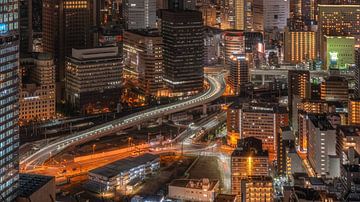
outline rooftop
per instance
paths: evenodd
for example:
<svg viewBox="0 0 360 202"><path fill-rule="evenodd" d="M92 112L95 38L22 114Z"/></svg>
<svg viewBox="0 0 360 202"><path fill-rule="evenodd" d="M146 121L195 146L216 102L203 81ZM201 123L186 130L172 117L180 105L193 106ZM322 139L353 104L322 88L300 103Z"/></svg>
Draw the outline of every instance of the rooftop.
<svg viewBox="0 0 360 202"><path fill-rule="evenodd" d="M113 162L102 167L91 170L89 173L92 173L110 178L115 176L123 172L127 172L131 169L155 160L159 158L159 157L160 156L147 153L137 157L130 157Z"/></svg>
<svg viewBox="0 0 360 202"><path fill-rule="evenodd" d="M218 194L215 199L215 202L234 202L236 199L236 195L224 194Z"/></svg>
<svg viewBox="0 0 360 202"><path fill-rule="evenodd" d="M354 172L359 173L360 171L360 165L342 165L347 172L351 172L356 173Z"/></svg>
<svg viewBox="0 0 360 202"><path fill-rule="evenodd" d="M176 179L172 181L169 185L170 186L181 187L195 189L201 189L212 190L216 187L215 186L219 184L219 180L210 180L206 178L202 178L204 179Z"/></svg>
<svg viewBox="0 0 360 202"><path fill-rule="evenodd" d="M333 126L330 123L325 115L315 114L308 114L308 116L311 121L316 128L318 128L323 131L330 130L334 130Z"/></svg>
<svg viewBox="0 0 360 202"><path fill-rule="evenodd" d="M294 194L296 194L298 198L298 199L313 200L320 200L320 196L319 192L311 188L304 188L296 186L293 188Z"/></svg>
<svg viewBox="0 0 360 202"><path fill-rule="evenodd" d="M238 143L237 148L233 151L232 155L233 157L237 156L246 157L250 156L263 157L268 157L268 152L263 150L262 149L262 141L259 139L252 137L248 137L238 141Z"/></svg>
<svg viewBox="0 0 360 202"><path fill-rule="evenodd" d="M158 29L135 29L126 31L127 32L133 33L141 36L150 37L160 37L160 33Z"/></svg>
<svg viewBox="0 0 360 202"><path fill-rule="evenodd" d="M309 182L310 180L311 185L325 185L325 183L323 179L314 177L309 177Z"/></svg>
<svg viewBox="0 0 360 202"><path fill-rule="evenodd" d="M32 195L33 193L37 191L46 184L54 178L53 176L49 176L32 174L20 174L19 179L20 186L19 195L21 197L28 197Z"/></svg>
<svg viewBox="0 0 360 202"><path fill-rule="evenodd" d="M344 135L346 137L356 136L360 136L360 126L352 125L340 125L337 127L339 131L341 131Z"/></svg>

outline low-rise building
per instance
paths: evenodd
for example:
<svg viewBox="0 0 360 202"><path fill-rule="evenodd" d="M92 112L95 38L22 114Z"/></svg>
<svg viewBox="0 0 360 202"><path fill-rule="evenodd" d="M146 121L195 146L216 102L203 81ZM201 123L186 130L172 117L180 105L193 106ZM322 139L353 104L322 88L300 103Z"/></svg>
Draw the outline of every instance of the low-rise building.
<svg viewBox="0 0 360 202"><path fill-rule="evenodd" d="M177 199L187 201L199 201L210 202L215 200L215 197L219 189L219 180L210 180L206 178L202 179L177 179L172 181L169 185L169 193L168 197L173 199Z"/></svg>
<svg viewBox="0 0 360 202"><path fill-rule="evenodd" d="M116 188L121 191L127 193L131 193L133 186L142 181L145 177L153 174L159 169L160 165L160 159L158 155L148 154L150 153L146 153L142 155L135 157L130 157L116 161L99 168L94 169L89 172L89 178L90 182L98 185L100 190L106 191L110 191Z"/></svg>

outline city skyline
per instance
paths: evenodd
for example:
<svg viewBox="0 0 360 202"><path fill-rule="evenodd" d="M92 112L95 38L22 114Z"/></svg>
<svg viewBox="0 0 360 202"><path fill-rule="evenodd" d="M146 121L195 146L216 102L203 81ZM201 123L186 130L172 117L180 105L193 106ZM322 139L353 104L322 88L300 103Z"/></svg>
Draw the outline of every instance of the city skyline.
<svg viewBox="0 0 360 202"><path fill-rule="evenodd" d="M62 201L237 201L360 201L360 2L356 0L221 0L215 1L169 0L0 0L0 200L45 202Z"/></svg>

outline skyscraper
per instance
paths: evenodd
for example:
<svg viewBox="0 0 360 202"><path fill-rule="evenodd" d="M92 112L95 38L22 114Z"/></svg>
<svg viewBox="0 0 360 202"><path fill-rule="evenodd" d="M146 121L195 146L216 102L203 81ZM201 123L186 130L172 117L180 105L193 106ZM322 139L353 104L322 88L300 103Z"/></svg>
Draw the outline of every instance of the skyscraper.
<svg viewBox="0 0 360 202"><path fill-rule="evenodd" d="M290 70L288 73L288 106L290 117L291 122L292 124L295 128L293 129L297 130L297 123L296 119L297 115L297 103L300 103L301 98L302 99L309 98L310 96L310 72L306 70Z"/></svg>
<svg viewBox="0 0 360 202"><path fill-rule="evenodd" d="M231 64L231 58L230 58L233 54L235 52L244 52L245 50L245 39L244 32L240 30L232 30L228 31L223 32L224 48L223 54L224 53L225 64Z"/></svg>
<svg viewBox="0 0 360 202"><path fill-rule="evenodd" d="M231 89L235 95L240 95L242 87L249 82L249 62L245 55L246 54L238 54L234 53L230 58L231 59L230 76L229 82Z"/></svg>
<svg viewBox="0 0 360 202"><path fill-rule="evenodd" d="M164 69L165 71L164 80L170 91L173 96L188 96L199 92L203 89L204 73L203 68L204 44L204 27L201 12L190 10L164 10L162 13L162 27L163 45Z"/></svg>
<svg viewBox="0 0 360 202"><path fill-rule="evenodd" d="M155 28L156 26L156 0L125 0L123 3L123 14L125 22L125 28L128 29L136 29Z"/></svg>
<svg viewBox="0 0 360 202"><path fill-rule="evenodd" d="M121 75L122 71L121 66L122 63L121 56L119 56L117 47L98 47L100 48L84 49L73 49L72 57L67 57L66 64L66 98L69 104L77 110L85 114L88 113L92 113L105 112L116 109L118 103L119 103L121 92Z"/></svg>
<svg viewBox="0 0 360 202"><path fill-rule="evenodd" d="M18 119L18 107L19 81L18 77L19 51L19 32L18 15L19 8L18 1L12 0L7 1L0 1L0 59L0 139L1 160L0 165L1 170L0 175L0 196L8 201L13 201L16 197L19 175L18 176L19 163L18 146L19 148Z"/></svg>
<svg viewBox="0 0 360 202"><path fill-rule="evenodd" d="M325 117L326 116L309 114L307 119L309 132L307 148L308 155L307 156L310 164L314 170L317 176L325 175L327 176L332 175L331 170L331 161L330 156L336 156L336 131Z"/></svg>
<svg viewBox="0 0 360 202"><path fill-rule="evenodd" d="M290 14L290 0L263 0L264 4L263 6L264 10L264 29L267 31L273 30L276 26L279 30L283 30L286 26L287 20L289 18Z"/></svg>
<svg viewBox="0 0 360 202"><path fill-rule="evenodd" d="M360 28L360 21L358 20L360 17L360 5L354 5L345 4L341 5L319 5L318 29L321 37L325 35L330 36L354 36L356 40L356 44L360 44L360 34L359 36Z"/></svg>
<svg viewBox="0 0 360 202"><path fill-rule="evenodd" d="M344 101L344 102L348 101L349 97L349 95L348 82L346 78L339 76L330 76L326 78L325 78L323 82L321 83L320 88L320 93L321 99L329 101Z"/></svg>
<svg viewBox="0 0 360 202"><path fill-rule="evenodd" d="M355 50L355 56L354 54L355 60L355 90L354 95L356 98L360 98L360 49L358 48L356 49Z"/></svg>
<svg viewBox="0 0 360 202"><path fill-rule="evenodd" d="M155 29L148 29L146 30L133 30L125 31L124 36L124 62L125 66L124 73L128 74L130 75L126 78L130 78L134 84L138 86L147 96L157 96L163 88L163 64L162 43L162 39L159 32Z"/></svg>
<svg viewBox="0 0 360 202"><path fill-rule="evenodd" d="M234 28L238 30L251 31L263 31L264 27L263 10L263 1L261 0L235 0L234 3L235 24Z"/></svg>
<svg viewBox="0 0 360 202"><path fill-rule="evenodd" d="M48 52L53 54L55 58L55 62L57 66L56 73L56 78L58 82L63 81L65 74L65 57L71 55L72 48L89 48L93 46L93 37L90 27L96 24L96 16L95 18L96 5L94 1L88 0L43 0L43 16L42 20L43 24L43 38L44 52ZM61 88L57 89L61 91Z"/></svg>
<svg viewBox="0 0 360 202"><path fill-rule="evenodd" d="M284 60L292 64L296 64L307 61L308 60L312 60L316 59L316 32L308 31L290 31L289 29L285 29L284 38Z"/></svg>
<svg viewBox="0 0 360 202"><path fill-rule="evenodd" d="M346 69L353 65L354 63L354 55L355 39L354 37L332 36L324 36L322 41L322 45L320 50L321 56L322 62L323 60L323 65L325 69Z"/></svg>
<svg viewBox="0 0 360 202"><path fill-rule="evenodd" d="M261 103L256 104L252 104L248 106L243 106L240 112L239 119L239 128L240 138L254 137L262 141L262 148L268 151L270 161L275 160L278 145L276 140L277 134L281 127L288 126L288 113L285 107L283 107L276 105Z"/></svg>

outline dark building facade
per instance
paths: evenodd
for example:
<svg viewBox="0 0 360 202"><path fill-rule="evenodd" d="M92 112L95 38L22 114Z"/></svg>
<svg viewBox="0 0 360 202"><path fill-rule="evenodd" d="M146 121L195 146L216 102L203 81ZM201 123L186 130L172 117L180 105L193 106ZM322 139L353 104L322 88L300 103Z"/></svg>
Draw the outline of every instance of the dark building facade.
<svg viewBox="0 0 360 202"><path fill-rule="evenodd" d="M204 75L203 68L204 44L204 27L201 12L189 10L164 10L161 12L162 20L162 30L163 42L164 72L165 70L164 80L172 95L175 96L188 96L200 92L203 88Z"/></svg>
<svg viewBox="0 0 360 202"><path fill-rule="evenodd" d="M65 74L65 57L71 55L72 48L89 48L93 46L93 34L91 31L92 26L96 24L96 16L97 4L90 0L78 0L74 1L70 0L43 0L43 8L42 12L43 16L42 20L43 38L43 46L44 52L52 53L55 57L57 67L56 74L57 81L63 81Z"/></svg>
<svg viewBox="0 0 360 202"><path fill-rule="evenodd" d="M292 70L288 71L288 105L291 123L296 122L294 116L296 117L297 112L295 111L297 106L296 107L296 103L300 102L301 99L305 99L310 97L310 72L306 70Z"/></svg>
<svg viewBox="0 0 360 202"><path fill-rule="evenodd" d="M73 49L72 57L67 57L66 64L66 73L65 92L67 101L75 110L79 111L83 114L88 114L102 112L106 112L114 110L119 102L121 93L121 81L122 65L121 56L119 56L117 47L100 47L102 48L84 49Z"/></svg>
<svg viewBox="0 0 360 202"><path fill-rule="evenodd" d="M0 1L0 82L0 160L0 171L0 194L3 201L14 201L16 197L19 184L19 174L19 156L18 152L19 144L18 114L19 84L18 72L19 68L19 18L18 20L19 6L18 1Z"/></svg>
<svg viewBox="0 0 360 202"><path fill-rule="evenodd" d="M356 98L360 98L360 49L356 49L355 52L355 90L354 94Z"/></svg>

